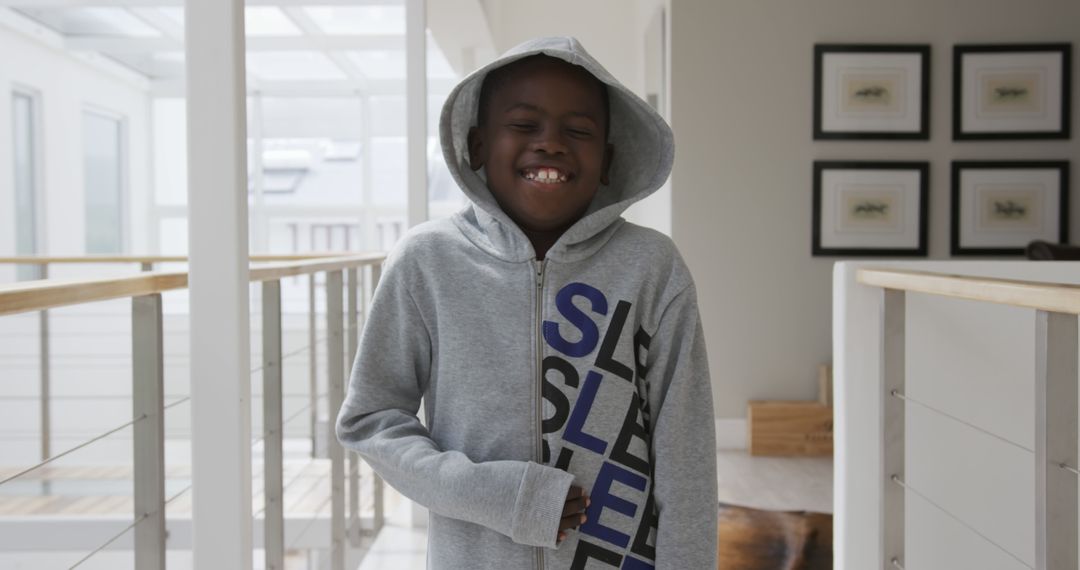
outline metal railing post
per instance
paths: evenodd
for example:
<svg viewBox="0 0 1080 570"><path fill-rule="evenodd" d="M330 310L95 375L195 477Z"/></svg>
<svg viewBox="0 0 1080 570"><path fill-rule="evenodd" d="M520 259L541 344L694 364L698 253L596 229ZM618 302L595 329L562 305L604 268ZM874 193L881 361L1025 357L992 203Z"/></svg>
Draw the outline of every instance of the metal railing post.
<svg viewBox="0 0 1080 570"><path fill-rule="evenodd" d="M317 386L317 351L316 278L315 272L308 275L309 290L308 305L308 334L309 391L311 454L312 459L318 456L317 445L317 436L318 406L317 397L318 393Z"/></svg>
<svg viewBox="0 0 1080 570"><path fill-rule="evenodd" d="M264 515L264 535L265 567L269 570L284 570L283 466L282 355L281 280L263 281L262 295L263 401Z"/></svg>
<svg viewBox="0 0 1080 570"><path fill-rule="evenodd" d="M351 372L351 367L356 357L359 330L358 325L358 308L359 272L357 267L347 269L347 302L346 321L347 337L345 369L346 382ZM348 515L348 534L350 542L357 546L361 535L359 522L360 518L359 502L360 482L359 472L360 466L360 459L357 453L348 451L348 474L347 481L349 510Z"/></svg>
<svg viewBox="0 0 1080 570"><path fill-rule="evenodd" d="M1078 315L1041 311L1036 313L1035 438L1035 508L1036 570L1049 570L1078 567L1078 485L1076 477L1063 466L1077 466L1078 452Z"/></svg>
<svg viewBox="0 0 1080 570"><path fill-rule="evenodd" d="M905 394L905 345L906 293L902 290L883 289L882 304L881 395L882 438L882 478L880 483L882 494L882 568L893 570L896 564L903 565L905 550L905 490L896 482L905 476L905 409L903 400L895 396Z"/></svg>
<svg viewBox="0 0 1080 570"><path fill-rule="evenodd" d="M41 460L43 461L51 457L51 370L49 310L41 310L39 314L39 363L40 385L40 429L41 439L40 444ZM38 266L38 278L43 280L48 278L48 264L43 263ZM50 493L50 483L49 479L42 479L43 491L46 494Z"/></svg>
<svg viewBox="0 0 1080 570"><path fill-rule="evenodd" d="M374 533L377 535L381 530L383 526L385 518L383 479L378 474L374 474L373 479L374 527ZM365 296L369 307L372 299L380 281L382 272L382 263L380 262L373 265L371 269L371 290L369 294Z"/></svg>
<svg viewBox="0 0 1080 570"><path fill-rule="evenodd" d="M162 298L159 293L132 298L133 396L133 414L137 421L133 424L134 506L134 517L146 517L134 528L135 556L135 567L141 570L165 570L165 472L164 449L164 398Z"/></svg>
<svg viewBox="0 0 1080 570"><path fill-rule="evenodd" d="M331 463L331 570L344 570L346 541L344 490L344 448L336 442L335 419L343 401L344 389L344 352L342 295L343 291L343 276L341 270L326 273L327 371L327 398L328 402L327 441L328 453Z"/></svg>

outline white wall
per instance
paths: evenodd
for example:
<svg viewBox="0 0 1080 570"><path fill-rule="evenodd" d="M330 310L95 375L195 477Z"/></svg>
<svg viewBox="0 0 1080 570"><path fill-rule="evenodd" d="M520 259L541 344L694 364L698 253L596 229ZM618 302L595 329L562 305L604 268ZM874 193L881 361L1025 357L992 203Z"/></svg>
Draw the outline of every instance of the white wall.
<svg viewBox="0 0 1080 570"><path fill-rule="evenodd" d="M32 32L35 27L6 12L0 15L0 72L0 134L0 161L0 204L0 255L14 254L14 194L12 173L11 93L14 86L33 89L40 94L42 152L39 158L43 175L39 181L45 215L44 233L40 248L43 253L59 255L84 254L85 226L83 172L83 111L89 107L122 115L126 121L127 150L128 215L127 240L134 252L142 251L146 240L151 178L149 96L132 73L132 81L122 79L124 72L110 73L102 70L109 64L95 65L41 41L28 37L10 26ZM40 37L47 38L51 35L43 29Z"/></svg>
<svg viewBox="0 0 1080 570"><path fill-rule="evenodd" d="M1070 159L1080 154L1079 140L1051 142L952 143L951 138L951 51L954 43L1072 41L1080 47L1080 3L1073 0L906 0L819 0L812 2L756 1L674 2L671 11L672 117L678 148L672 181L673 235L696 277L713 374L716 405L719 417L744 417L748 398L798 399L814 397L817 364L830 361L830 270L834 259L811 257L811 164L815 159L930 160L930 258L948 257L949 161L955 159ZM929 43L932 47L931 90L931 139L927 142L812 142L812 49L818 43ZM1071 235L1080 237L1080 200L1073 199ZM1073 89L1073 110L1080 108L1080 89Z"/></svg>
<svg viewBox="0 0 1080 570"><path fill-rule="evenodd" d="M1034 565L1034 458L1028 450L1034 449L1035 310L914 294L906 295L906 395L924 404L906 404L906 483L978 531L970 530L925 500L909 493L906 498L906 568L933 569L981 568L1019 570ZM834 495L835 558L837 570L881 568L880 534L881 472L880 307L881 289L856 284L855 274L859 267L893 267L946 273L1080 284L1080 262L843 262L835 267L834 311L836 436ZM942 413L927 411L926 404Z"/></svg>

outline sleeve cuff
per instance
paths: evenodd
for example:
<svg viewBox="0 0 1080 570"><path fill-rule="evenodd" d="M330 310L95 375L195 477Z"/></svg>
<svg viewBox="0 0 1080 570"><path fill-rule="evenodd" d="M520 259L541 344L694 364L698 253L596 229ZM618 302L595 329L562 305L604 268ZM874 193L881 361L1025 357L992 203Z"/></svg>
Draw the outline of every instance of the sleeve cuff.
<svg viewBox="0 0 1080 570"><path fill-rule="evenodd" d="M533 546L555 548L558 534L558 526L569 489L574 479L573 475L562 470L545 466L532 462L528 462L518 492L512 516L511 539L518 543Z"/></svg>

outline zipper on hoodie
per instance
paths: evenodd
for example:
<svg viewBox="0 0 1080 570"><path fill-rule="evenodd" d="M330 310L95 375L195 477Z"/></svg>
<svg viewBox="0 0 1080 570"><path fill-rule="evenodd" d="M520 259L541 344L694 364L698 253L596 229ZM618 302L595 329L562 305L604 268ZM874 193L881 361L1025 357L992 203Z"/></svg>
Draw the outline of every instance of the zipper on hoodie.
<svg viewBox="0 0 1080 570"><path fill-rule="evenodd" d="M537 463L543 463L542 450L542 440L543 436L542 427L542 407L543 357L543 333L542 326L543 290L546 264L546 260L537 260L535 280L536 284L535 299L536 335L536 426L537 437L535 450ZM537 566L539 570L544 570L544 558L543 547L537 547Z"/></svg>

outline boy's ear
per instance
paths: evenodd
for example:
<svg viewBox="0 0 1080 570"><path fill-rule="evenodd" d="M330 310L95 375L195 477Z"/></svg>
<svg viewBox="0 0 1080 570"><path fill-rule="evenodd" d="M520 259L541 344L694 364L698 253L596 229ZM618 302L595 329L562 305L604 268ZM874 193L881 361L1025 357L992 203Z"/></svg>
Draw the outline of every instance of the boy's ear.
<svg viewBox="0 0 1080 570"><path fill-rule="evenodd" d="M471 169L475 171L479 169L483 166L483 142L482 137L477 127L471 127L467 136L467 141L469 156L469 165Z"/></svg>
<svg viewBox="0 0 1080 570"><path fill-rule="evenodd" d="M611 165L613 161L615 149L614 145L609 143L605 146L605 151L601 169L601 175L600 182L604 185L610 185L610 180L609 176Z"/></svg>

